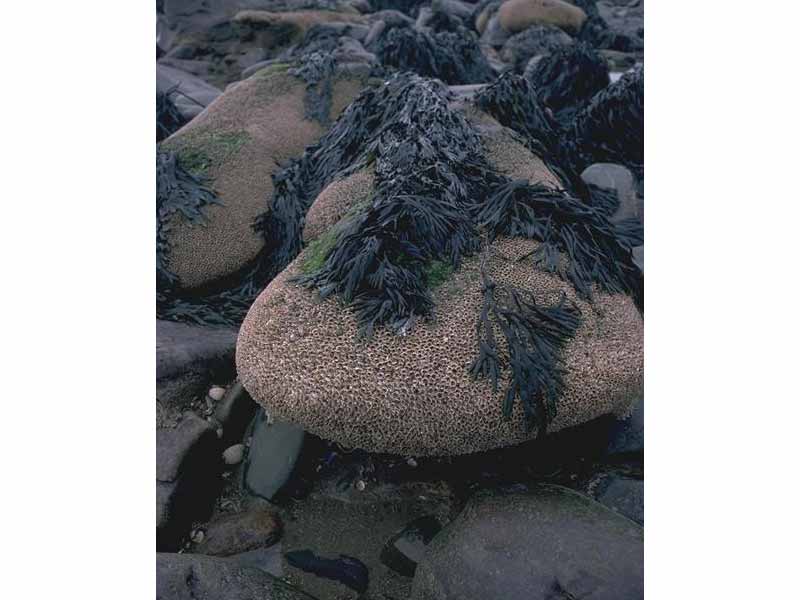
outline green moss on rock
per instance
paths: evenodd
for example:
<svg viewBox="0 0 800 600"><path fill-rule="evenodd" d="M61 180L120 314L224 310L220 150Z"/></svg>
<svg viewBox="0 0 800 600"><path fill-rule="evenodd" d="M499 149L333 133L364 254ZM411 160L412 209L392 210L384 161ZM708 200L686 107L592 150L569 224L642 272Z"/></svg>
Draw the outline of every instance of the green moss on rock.
<svg viewBox="0 0 800 600"><path fill-rule="evenodd" d="M162 149L176 151L181 166L193 175L208 178L210 168L221 163L235 155L248 141L250 136L246 131L222 132L205 130L196 132L192 131L187 133L179 139L169 140L162 144Z"/></svg>

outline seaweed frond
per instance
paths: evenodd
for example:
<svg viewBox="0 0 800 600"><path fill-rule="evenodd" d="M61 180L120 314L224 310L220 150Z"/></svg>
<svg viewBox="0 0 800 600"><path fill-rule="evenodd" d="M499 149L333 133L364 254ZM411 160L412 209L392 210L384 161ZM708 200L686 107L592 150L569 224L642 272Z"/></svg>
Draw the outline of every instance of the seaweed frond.
<svg viewBox="0 0 800 600"><path fill-rule="evenodd" d="M537 429L537 436L543 436L556 414L557 402L563 392L563 368L561 353L564 344L573 337L580 323L580 311L574 303L568 302L564 293L556 305L544 307L538 305L533 295L524 293L510 286L500 286L490 279L482 264L481 271L484 302L477 324L479 344L478 355L469 370L473 378L488 377L496 393L501 370L510 369L510 377L503 400L503 416L510 419L516 399L520 400L527 430ZM505 339L508 357L503 360L494 333L494 325L499 328Z"/></svg>
<svg viewBox="0 0 800 600"><path fill-rule="evenodd" d="M542 242L534 254L536 264L567 279L582 297L590 299L593 284L597 284L603 290L612 293L632 293L637 289L640 272L633 262L632 247L642 242L642 227L630 220L621 225L612 223L604 211L586 204L563 191L555 190L541 184L531 184L524 180L517 180L498 187L488 201L482 205L477 215L478 224L486 229L491 240L499 235L533 239ZM561 252L567 257L566 264L561 258Z"/></svg>

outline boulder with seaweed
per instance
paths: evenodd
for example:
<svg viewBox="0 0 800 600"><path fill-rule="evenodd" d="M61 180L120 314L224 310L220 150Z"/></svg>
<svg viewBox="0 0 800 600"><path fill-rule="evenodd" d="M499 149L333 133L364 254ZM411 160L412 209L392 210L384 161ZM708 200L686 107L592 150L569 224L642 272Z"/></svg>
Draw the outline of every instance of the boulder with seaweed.
<svg viewBox="0 0 800 600"><path fill-rule="evenodd" d="M632 298L641 281L630 252L641 233L610 222L606 214L565 189L562 181L523 139L475 105L454 100L442 84L406 72L360 94L324 136L295 163L262 226L277 235L280 256L289 264L257 298L241 327L237 348L237 369L244 387L277 419L291 421L320 436L369 451L424 455L448 455L474 452L513 444L608 414L626 414L642 388L642 318ZM295 233L307 229L305 248Z"/></svg>
<svg viewBox="0 0 800 600"><path fill-rule="evenodd" d="M157 203L158 241L157 261L159 301L156 308L159 318L206 323L238 324L249 305L276 270L272 266L269 240L253 227L257 217L265 213L275 188L274 176L286 164L322 135L329 123L359 93L368 73L336 70L331 60L314 54L301 64L272 65L229 89L196 118L159 146Z"/></svg>

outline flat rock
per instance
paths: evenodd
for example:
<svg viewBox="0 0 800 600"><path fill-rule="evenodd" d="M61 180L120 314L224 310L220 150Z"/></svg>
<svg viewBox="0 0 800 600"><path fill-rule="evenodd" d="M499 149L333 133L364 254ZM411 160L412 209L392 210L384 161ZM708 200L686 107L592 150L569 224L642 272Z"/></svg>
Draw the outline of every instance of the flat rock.
<svg viewBox="0 0 800 600"><path fill-rule="evenodd" d="M314 600L312 597L257 568L243 565L235 561L227 559L184 554L173 554L157 553L156 578L156 600Z"/></svg>
<svg viewBox="0 0 800 600"><path fill-rule="evenodd" d="M175 93L172 96L173 101L178 110L187 120L191 120L220 95L221 91L193 74L165 64L157 64L157 91L164 92L175 89Z"/></svg>
<svg viewBox="0 0 800 600"><path fill-rule="evenodd" d="M643 597L643 529L637 524L579 493L559 486L540 485L529 492L505 495L480 494L472 499L456 519L435 537L417 568L412 595L413 600L484 600L490 598L509 600L552 600L558 598L590 598L594 600L634 600Z"/></svg>
<svg viewBox="0 0 800 600"><path fill-rule="evenodd" d="M246 462L245 473L245 484L250 491L263 498L269 500L278 492L290 476L303 444L304 432L302 428L286 423L278 422L269 424L263 408L255 417L252 438Z"/></svg>
<svg viewBox="0 0 800 600"><path fill-rule="evenodd" d="M202 394L212 380L223 381L232 378L235 371L234 362L235 348L238 331L233 328L199 326L160 320L156 320L156 393L158 401L167 409L181 410L195 397Z"/></svg>

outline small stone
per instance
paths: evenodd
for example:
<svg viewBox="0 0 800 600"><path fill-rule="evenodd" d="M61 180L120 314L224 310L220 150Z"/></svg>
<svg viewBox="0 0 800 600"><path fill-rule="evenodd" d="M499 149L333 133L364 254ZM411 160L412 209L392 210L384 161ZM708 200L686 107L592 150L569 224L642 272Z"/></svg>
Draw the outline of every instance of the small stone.
<svg viewBox="0 0 800 600"><path fill-rule="evenodd" d="M254 507L246 512L237 514L228 515L208 524L203 543L193 550L198 553L215 556L227 556L234 555L264 547L272 546L281 538L283 527L277 512L269 506L264 505Z"/></svg>
<svg viewBox="0 0 800 600"><path fill-rule="evenodd" d="M221 401L224 396L225 392L225 388L218 386L214 386L209 390L208 395L215 403Z"/></svg>
<svg viewBox="0 0 800 600"><path fill-rule="evenodd" d="M243 460L245 448L243 444L236 444L226 449L223 453L223 460L225 464L230 466L239 464Z"/></svg>
<svg viewBox="0 0 800 600"><path fill-rule="evenodd" d="M406 460L408 467L416 468L418 465L417 461L412 457L411 457Z"/></svg>
<svg viewBox="0 0 800 600"><path fill-rule="evenodd" d="M193 543L197 544L202 543L205 537L205 532L201 529L195 529L191 534L190 538Z"/></svg>
<svg viewBox="0 0 800 600"><path fill-rule="evenodd" d="M356 489L359 491L364 491L366 487L366 483L362 480L358 480L356 484Z"/></svg>
<svg viewBox="0 0 800 600"><path fill-rule="evenodd" d="M224 432L223 433L223 428L219 428L216 430L216 434L218 438L218 439L222 439Z"/></svg>
<svg viewBox="0 0 800 600"><path fill-rule="evenodd" d="M290 424L277 422L271 425L265 412L261 409L256 416L251 440L249 444L248 459L245 474L245 485L247 490L262 498L270 500L289 479L303 444L304 434L302 429Z"/></svg>

